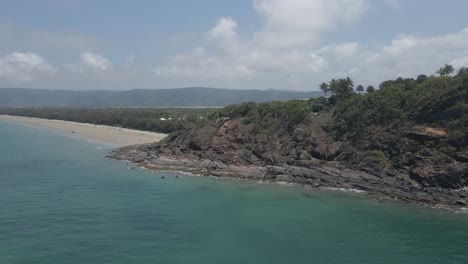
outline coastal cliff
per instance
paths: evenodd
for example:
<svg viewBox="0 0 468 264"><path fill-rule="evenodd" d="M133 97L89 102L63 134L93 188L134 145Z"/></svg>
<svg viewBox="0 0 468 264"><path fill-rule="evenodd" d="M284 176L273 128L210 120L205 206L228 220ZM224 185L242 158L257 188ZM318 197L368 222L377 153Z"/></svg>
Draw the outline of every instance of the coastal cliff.
<svg viewBox="0 0 468 264"><path fill-rule="evenodd" d="M354 189L364 191L372 196L454 207L468 206L467 190L468 182L468 151L466 146L468 121L468 72L462 69L455 77L430 77L414 79L399 79L382 83L380 90L363 95L354 93L352 89L336 87L329 99L323 98L259 104L247 103L227 107L214 113L203 123L191 129L174 132L160 143L122 148L110 154L110 158L130 161L150 169L184 171L202 175L240 178L276 182L289 182L317 187ZM336 82L346 86L346 80L331 80Z"/></svg>

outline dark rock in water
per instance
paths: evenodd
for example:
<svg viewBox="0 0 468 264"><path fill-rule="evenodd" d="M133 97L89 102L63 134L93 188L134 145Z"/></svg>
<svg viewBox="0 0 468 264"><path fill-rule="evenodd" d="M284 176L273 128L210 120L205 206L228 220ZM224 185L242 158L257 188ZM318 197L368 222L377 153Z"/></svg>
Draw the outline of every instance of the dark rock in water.
<svg viewBox="0 0 468 264"><path fill-rule="evenodd" d="M309 193L301 193L301 195L307 198L316 198L316 196Z"/></svg>
<svg viewBox="0 0 468 264"><path fill-rule="evenodd" d="M204 191L211 191L214 189L208 186L198 186L197 189Z"/></svg>
<svg viewBox="0 0 468 264"><path fill-rule="evenodd" d="M161 176L161 179L165 179L166 177L165 176Z"/></svg>

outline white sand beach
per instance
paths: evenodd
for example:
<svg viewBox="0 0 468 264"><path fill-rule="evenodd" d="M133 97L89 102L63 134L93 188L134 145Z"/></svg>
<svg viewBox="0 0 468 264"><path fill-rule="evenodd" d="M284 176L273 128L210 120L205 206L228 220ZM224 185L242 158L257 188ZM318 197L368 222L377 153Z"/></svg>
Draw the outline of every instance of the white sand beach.
<svg viewBox="0 0 468 264"><path fill-rule="evenodd" d="M120 147L132 145L152 143L162 140L167 134L149 132L108 126L89 124L65 121L15 116L4 115L0 115L0 121L3 120L22 123L35 126L49 129L73 137L96 142L115 147Z"/></svg>

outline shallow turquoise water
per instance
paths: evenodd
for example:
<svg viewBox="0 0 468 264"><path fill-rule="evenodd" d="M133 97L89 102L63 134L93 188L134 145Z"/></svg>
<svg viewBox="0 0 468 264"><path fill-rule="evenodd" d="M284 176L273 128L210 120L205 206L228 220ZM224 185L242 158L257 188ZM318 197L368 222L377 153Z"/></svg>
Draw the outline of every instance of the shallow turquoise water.
<svg viewBox="0 0 468 264"><path fill-rule="evenodd" d="M106 160L102 158L108 151L93 144L51 133L47 131L22 125L0 122L0 263L228 263L413 263L468 263L468 215L402 204L380 203L357 195L318 191L307 191L296 188L256 184L247 182L219 181L207 178L191 177L174 178L174 174L129 170L124 163Z"/></svg>

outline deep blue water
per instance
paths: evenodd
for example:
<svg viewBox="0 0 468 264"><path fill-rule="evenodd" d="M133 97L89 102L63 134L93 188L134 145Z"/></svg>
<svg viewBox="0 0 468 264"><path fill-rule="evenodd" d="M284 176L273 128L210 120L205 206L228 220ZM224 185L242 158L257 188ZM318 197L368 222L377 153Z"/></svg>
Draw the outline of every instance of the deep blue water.
<svg viewBox="0 0 468 264"><path fill-rule="evenodd" d="M468 215L398 203L382 203L357 195L242 182L223 181L199 177L174 178L175 174L132 170L125 163L106 160L102 158L109 150L94 144L70 138L28 126L4 122L0 122L0 263L204 263L286 263L290 264L301 263L468 263Z"/></svg>

